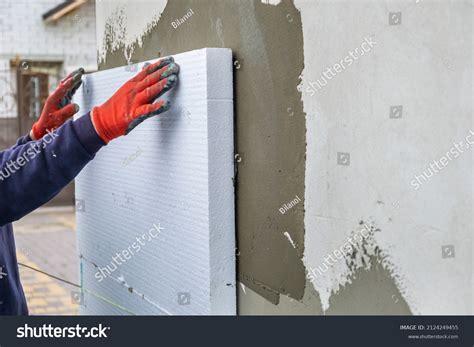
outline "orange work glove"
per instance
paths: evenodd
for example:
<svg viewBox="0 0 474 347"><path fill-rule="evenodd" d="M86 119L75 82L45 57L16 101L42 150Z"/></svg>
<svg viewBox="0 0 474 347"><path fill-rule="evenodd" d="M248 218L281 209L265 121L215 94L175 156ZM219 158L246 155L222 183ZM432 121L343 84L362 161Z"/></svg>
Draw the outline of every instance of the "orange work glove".
<svg viewBox="0 0 474 347"><path fill-rule="evenodd" d="M71 103L72 96L82 83L81 79L85 69L80 68L80 69L74 71L64 78L52 94L47 98L44 108L38 121L34 123L30 134L31 140L36 140L40 139L49 131L53 131L59 127L68 119L74 115L79 109L78 105Z"/></svg>
<svg viewBox="0 0 474 347"><path fill-rule="evenodd" d="M127 134L147 118L157 115L169 109L171 103L161 100L154 103L152 102L172 88L177 83L177 75L179 71L179 66L174 63L174 58L170 57L161 59L157 62L144 67L137 75L120 87L110 99L100 106L93 108L91 114L92 122L96 131L106 144L113 139Z"/></svg>

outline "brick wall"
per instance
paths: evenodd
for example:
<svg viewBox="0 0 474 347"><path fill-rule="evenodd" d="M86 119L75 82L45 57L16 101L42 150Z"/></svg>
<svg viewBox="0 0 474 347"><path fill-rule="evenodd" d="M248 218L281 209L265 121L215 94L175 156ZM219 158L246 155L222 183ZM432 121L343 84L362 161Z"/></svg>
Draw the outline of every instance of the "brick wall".
<svg viewBox="0 0 474 347"><path fill-rule="evenodd" d="M95 1L90 1L76 10L70 13L55 23L47 24L42 20L42 15L64 1L61 0L40 0L32 1L1 0L0 5L0 56L7 59L18 54L22 57L56 57L64 60L64 67L66 71L80 66L96 68L95 19Z"/></svg>
<svg viewBox="0 0 474 347"><path fill-rule="evenodd" d="M43 21L42 15L62 2L62 0L47 0L27 1L1 0L0 5L0 118L17 117L16 96L16 72L10 68L10 61L17 56L21 59L30 60L39 60L62 61L61 78L69 72L79 67L83 67L90 72L97 69L97 59L95 39L95 1L90 1L62 18L58 22L48 24Z"/></svg>

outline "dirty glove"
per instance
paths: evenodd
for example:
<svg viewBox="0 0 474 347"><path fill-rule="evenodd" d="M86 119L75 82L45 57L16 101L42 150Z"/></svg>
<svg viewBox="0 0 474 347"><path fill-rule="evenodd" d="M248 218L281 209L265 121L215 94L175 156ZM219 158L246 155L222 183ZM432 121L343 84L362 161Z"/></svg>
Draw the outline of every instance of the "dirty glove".
<svg viewBox="0 0 474 347"><path fill-rule="evenodd" d="M79 109L78 105L70 103L75 92L80 86L82 82L81 78L85 70L81 68L74 71L64 78L52 94L47 98L44 108L38 121L34 124L30 133L31 139L36 140L41 139L48 131L52 131L61 126L64 122L75 114Z"/></svg>
<svg viewBox="0 0 474 347"><path fill-rule="evenodd" d="M103 141L107 143L113 139L127 134L146 119L164 112L169 109L170 105L168 101L160 100L155 103L152 102L160 97L174 86L177 81L177 75L179 71L179 66L174 63L174 59L172 57L161 59L157 62L144 67L136 76L122 85L119 89L110 99L100 106L93 108L91 114L92 122L96 131Z"/></svg>

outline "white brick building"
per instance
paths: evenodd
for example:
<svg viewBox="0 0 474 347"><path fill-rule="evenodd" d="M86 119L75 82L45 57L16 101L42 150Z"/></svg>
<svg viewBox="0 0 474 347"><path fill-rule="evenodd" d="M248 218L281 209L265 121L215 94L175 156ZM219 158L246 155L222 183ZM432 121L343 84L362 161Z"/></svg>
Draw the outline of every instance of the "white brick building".
<svg viewBox="0 0 474 347"><path fill-rule="evenodd" d="M84 67L88 72L97 70L95 30L95 4L93 0L1 0L0 5L0 144L0 149L11 143L11 138L23 133L38 115L45 97L56 85L59 79L65 76L69 72L79 67Z"/></svg>

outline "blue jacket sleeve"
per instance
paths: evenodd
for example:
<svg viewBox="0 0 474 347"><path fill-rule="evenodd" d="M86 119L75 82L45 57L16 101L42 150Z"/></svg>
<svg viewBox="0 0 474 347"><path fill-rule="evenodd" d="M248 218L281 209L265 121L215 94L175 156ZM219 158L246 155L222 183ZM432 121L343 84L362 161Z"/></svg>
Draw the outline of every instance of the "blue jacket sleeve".
<svg viewBox="0 0 474 347"><path fill-rule="evenodd" d="M48 134L38 141L31 141L24 144L18 144L10 149L0 153L0 226L10 223L22 217L52 199L64 187L75 178L88 162L93 159L97 151L105 144L97 134L91 122L90 114L87 114L76 120L67 122L54 132Z"/></svg>
<svg viewBox="0 0 474 347"><path fill-rule="evenodd" d="M28 133L27 135L23 136L17 140L16 144L10 149L13 149L19 146L27 143L31 141L33 141L32 140L29 135Z"/></svg>

